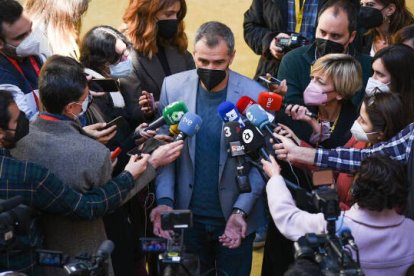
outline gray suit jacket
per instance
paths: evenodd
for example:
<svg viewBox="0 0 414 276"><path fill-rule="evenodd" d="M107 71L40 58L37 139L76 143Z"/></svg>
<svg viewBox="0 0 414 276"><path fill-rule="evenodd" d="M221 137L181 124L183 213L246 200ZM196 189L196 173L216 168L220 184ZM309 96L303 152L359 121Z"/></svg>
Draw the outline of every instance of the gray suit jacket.
<svg viewBox="0 0 414 276"><path fill-rule="evenodd" d="M224 217L228 220L233 208L239 208L247 212L248 216L247 221L248 225L247 234L251 233L257 229L263 223L264 215L263 192L265 184L256 168L252 168L249 174L249 177L253 192L240 194L236 182L236 163L234 158L228 158L227 146L224 141L223 136L221 132L219 171L219 198ZM156 179L156 195L157 199L164 198L168 198L174 201L174 208L179 209L188 209L192 194L192 189L194 182L194 162L196 141L195 137L185 139L185 145L181 155L177 161L170 165L161 169ZM183 101L191 112L196 112L196 96L199 80L196 70L191 70L167 77L164 81L161 92L160 103L160 110L170 103L177 101ZM264 88L255 82L243 76L232 71L230 73L227 91L227 101L236 103L240 97L245 95L255 99ZM208 127L206 124L201 127Z"/></svg>

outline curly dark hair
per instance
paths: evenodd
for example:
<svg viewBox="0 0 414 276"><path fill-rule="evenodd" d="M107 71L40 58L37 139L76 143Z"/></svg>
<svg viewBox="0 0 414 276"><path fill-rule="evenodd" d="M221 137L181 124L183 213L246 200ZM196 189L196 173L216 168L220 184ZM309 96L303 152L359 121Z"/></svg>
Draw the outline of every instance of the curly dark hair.
<svg viewBox="0 0 414 276"><path fill-rule="evenodd" d="M14 102L14 100L10 92L4 90L0 90L0 128L4 129L8 129L9 125L10 118L9 105Z"/></svg>
<svg viewBox="0 0 414 276"><path fill-rule="evenodd" d="M381 211L385 209L392 209L398 207L406 206L408 191L408 185L405 167L401 162L392 159L386 155L373 155L363 160L358 174L356 175L352 189L353 201L361 207L373 211Z"/></svg>

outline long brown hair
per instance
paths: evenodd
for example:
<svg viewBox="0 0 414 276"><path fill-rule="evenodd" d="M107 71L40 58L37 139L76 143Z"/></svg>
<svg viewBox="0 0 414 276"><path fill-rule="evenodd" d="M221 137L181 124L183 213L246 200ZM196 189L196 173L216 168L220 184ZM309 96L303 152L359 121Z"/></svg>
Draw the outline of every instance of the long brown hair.
<svg viewBox="0 0 414 276"><path fill-rule="evenodd" d="M128 28L126 32L134 47L138 52L150 58L158 52L157 42L163 45L169 45L176 46L181 52L185 52L187 50L188 40L184 30L184 24L183 20L186 14L187 8L185 0L134 0L130 0L128 7L123 17L124 22L127 24ZM170 40L163 40L157 37L157 21L156 16L157 12L170 6L177 2L179 1L181 6L177 16L178 24L177 34Z"/></svg>
<svg viewBox="0 0 414 276"><path fill-rule="evenodd" d="M389 33L390 35L394 35L397 31L404 27L413 23L414 23L414 21L413 14L407 9L406 2L405 0L376 0L379 2L385 7L389 6L390 4L394 4L396 8L394 13L390 16L390 20Z"/></svg>

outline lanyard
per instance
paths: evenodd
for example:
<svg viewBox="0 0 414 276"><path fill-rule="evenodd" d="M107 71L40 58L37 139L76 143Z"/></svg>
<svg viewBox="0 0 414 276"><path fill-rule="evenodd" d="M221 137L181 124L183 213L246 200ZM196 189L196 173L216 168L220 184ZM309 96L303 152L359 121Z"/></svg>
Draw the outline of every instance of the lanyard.
<svg viewBox="0 0 414 276"><path fill-rule="evenodd" d="M22 69L15 59L12 58L6 55L4 55L9 62L11 63L27 82L30 86L31 86L29 81L27 79ZM38 78L40 74L40 69L38 64L33 56L29 56L31 57L28 57L31 64L37 76ZM31 87L33 96L38 110L39 110L40 106L40 103L38 97L35 92L33 88L34 87Z"/></svg>
<svg viewBox="0 0 414 276"><path fill-rule="evenodd" d="M300 8L300 0L295 0L295 12L296 24L295 31L296 33L300 33L302 23L304 7L305 5L305 1L307 0L303 0L302 6Z"/></svg>

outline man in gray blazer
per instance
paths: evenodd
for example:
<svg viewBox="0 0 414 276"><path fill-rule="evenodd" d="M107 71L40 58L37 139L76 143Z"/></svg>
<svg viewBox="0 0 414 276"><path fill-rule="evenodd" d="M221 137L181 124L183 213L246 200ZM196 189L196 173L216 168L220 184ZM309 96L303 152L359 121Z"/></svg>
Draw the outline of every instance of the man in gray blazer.
<svg viewBox="0 0 414 276"><path fill-rule="evenodd" d="M198 254L201 265L201 273L212 270L229 275L249 275L251 267L252 253L252 245L255 231L259 225L263 225L264 215L264 207L262 195L265 184L257 170L252 168L248 176L253 190L249 193L239 193L236 181L236 163L234 158L228 158L227 146L224 142L222 130L223 123L217 112L218 105L224 101L237 102L241 96L245 95L255 99L264 88L253 81L230 70L229 67L235 55L233 34L227 26L218 22L207 22L200 27L196 34L193 54L197 69L176 74L166 78L163 83L160 100L160 110L174 101L184 101L190 111L197 113L203 119L203 123L197 135L186 139L181 157L174 163L162 169L156 179L156 195L158 207L153 210L151 217L154 224L154 233L159 236L168 237L168 232L163 231L160 226L160 212L173 209L190 209L193 214L194 227L185 231L185 243L187 252Z"/></svg>

